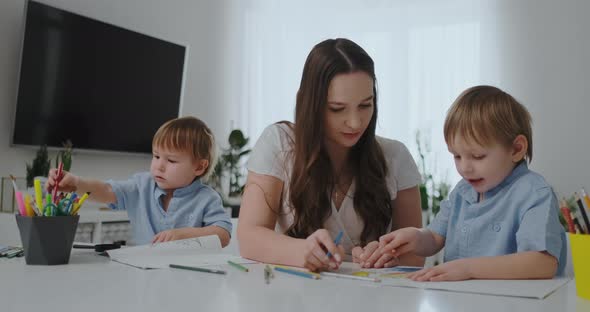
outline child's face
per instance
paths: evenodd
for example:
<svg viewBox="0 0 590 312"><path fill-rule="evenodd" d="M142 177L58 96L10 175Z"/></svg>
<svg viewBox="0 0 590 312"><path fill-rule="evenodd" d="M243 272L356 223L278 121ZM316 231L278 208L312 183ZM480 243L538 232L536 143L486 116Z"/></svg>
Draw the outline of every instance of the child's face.
<svg viewBox="0 0 590 312"><path fill-rule="evenodd" d="M334 144L338 146L350 148L356 144L367 128L371 120L374 110L373 97L373 80L370 76L363 72L336 75L332 80L329 85L326 109L325 114L325 124L326 138L329 145Z"/></svg>
<svg viewBox="0 0 590 312"><path fill-rule="evenodd" d="M484 193L500 184L511 172L515 165L514 158L515 158L513 149L497 143L484 147L472 142L467 142L461 135L456 135L452 146L448 144L448 149L453 155L457 171L463 178L471 184L478 193Z"/></svg>
<svg viewBox="0 0 590 312"><path fill-rule="evenodd" d="M154 147L150 170L153 177L160 188L166 190L170 190L184 187L192 183L196 176L200 176L206 169L202 161L193 161L192 157L188 152L172 151Z"/></svg>

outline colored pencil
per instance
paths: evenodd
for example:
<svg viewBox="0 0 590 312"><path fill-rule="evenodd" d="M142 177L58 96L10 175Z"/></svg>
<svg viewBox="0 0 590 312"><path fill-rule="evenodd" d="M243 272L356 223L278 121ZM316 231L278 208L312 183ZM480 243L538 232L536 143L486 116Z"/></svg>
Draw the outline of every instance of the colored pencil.
<svg viewBox="0 0 590 312"><path fill-rule="evenodd" d="M321 278L318 275L318 274L307 272L291 269L283 267L275 266L274 269L276 271L298 276L316 280Z"/></svg>
<svg viewBox="0 0 590 312"><path fill-rule="evenodd" d="M245 272L249 272L249 269L246 267L242 265L237 263L230 260L228 260L227 263L233 267Z"/></svg>
<svg viewBox="0 0 590 312"><path fill-rule="evenodd" d="M586 233L590 233L590 220L585 210L585 208L582 201L582 198L575 192L574 194L576 202L578 205L579 210L581 215L586 229Z"/></svg>
<svg viewBox="0 0 590 312"><path fill-rule="evenodd" d="M210 273L219 274L226 274L226 271L221 270L204 268L198 267L186 266L182 265L170 264L169 267L172 268L180 269L189 270L200 272Z"/></svg>
<svg viewBox="0 0 590 312"><path fill-rule="evenodd" d="M380 278L375 278L359 276L338 273L332 272L321 272L320 275L325 276L341 278L345 278L350 279L367 281L376 282L381 282Z"/></svg>
<svg viewBox="0 0 590 312"><path fill-rule="evenodd" d="M337 247L338 243L339 245L343 236L343 231L341 230L337 235L334 241L334 243ZM328 251L326 255L327 255L328 258L332 257L332 254Z"/></svg>

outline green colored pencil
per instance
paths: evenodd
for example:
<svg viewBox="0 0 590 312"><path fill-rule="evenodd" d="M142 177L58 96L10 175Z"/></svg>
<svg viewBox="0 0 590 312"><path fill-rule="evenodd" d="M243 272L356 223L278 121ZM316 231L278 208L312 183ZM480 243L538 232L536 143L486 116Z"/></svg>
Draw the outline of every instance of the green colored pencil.
<svg viewBox="0 0 590 312"><path fill-rule="evenodd" d="M204 268L188 266L172 264L170 264L169 267L172 268L188 270L196 271L201 272L219 274L226 274L226 271L213 269Z"/></svg>
<svg viewBox="0 0 590 312"><path fill-rule="evenodd" d="M237 263L230 260L227 260L228 264L240 270L245 272L249 272L249 269L246 267L242 265Z"/></svg>
<svg viewBox="0 0 590 312"><path fill-rule="evenodd" d="M15 248L15 249L8 251L10 252L5 253L5 257L10 258L16 257L17 256L22 253L23 253L23 249L19 248Z"/></svg>

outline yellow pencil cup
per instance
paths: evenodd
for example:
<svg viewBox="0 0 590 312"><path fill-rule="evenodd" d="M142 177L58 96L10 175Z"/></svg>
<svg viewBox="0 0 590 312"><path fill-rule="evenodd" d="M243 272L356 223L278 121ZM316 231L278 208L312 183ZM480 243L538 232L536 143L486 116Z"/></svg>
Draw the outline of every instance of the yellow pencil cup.
<svg viewBox="0 0 590 312"><path fill-rule="evenodd" d="M571 246L574 272L577 294L580 297L590 300L590 235L576 234L569 234Z"/></svg>

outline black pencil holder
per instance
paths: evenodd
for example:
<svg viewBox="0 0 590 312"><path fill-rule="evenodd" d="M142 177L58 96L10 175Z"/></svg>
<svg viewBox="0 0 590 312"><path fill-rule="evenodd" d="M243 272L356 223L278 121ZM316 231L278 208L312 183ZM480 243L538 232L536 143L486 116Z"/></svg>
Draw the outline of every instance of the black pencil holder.
<svg viewBox="0 0 590 312"><path fill-rule="evenodd" d="M21 240L23 246L26 263L30 265L55 265L68 263L80 215L66 216L43 217L37 216L33 217L16 215L16 221L19 229Z"/></svg>

